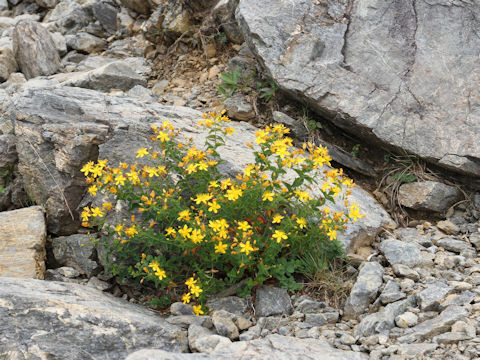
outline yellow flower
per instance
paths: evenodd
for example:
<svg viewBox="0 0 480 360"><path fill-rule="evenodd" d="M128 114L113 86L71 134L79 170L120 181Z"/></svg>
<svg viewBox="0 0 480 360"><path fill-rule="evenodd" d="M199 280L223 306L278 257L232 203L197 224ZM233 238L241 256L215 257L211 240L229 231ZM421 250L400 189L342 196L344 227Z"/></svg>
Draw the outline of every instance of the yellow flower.
<svg viewBox="0 0 480 360"><path fill-rule="evenodd" d="M211 188L215 188L219 187L218 181L210 181L209 186Z"/></svg>
<svg viewBox="0 0 480 360"><path fill-rule="evenodd" d="M329 236L330 240L332 240L336 239L336 230L334 229L329 229L328 233L327 231L327 236Z"/></svg>
<svg viewBox="0 0 480 360"><path fill-rule="evenodd" d="M168 134L162 131L160 131L157 137L158 140L159 138L162 143L166 141L170 140L170 137L169 139Z"/></svg>
<svg viewBox="0 0 480 360"><path fill-rule="evenodd" d="M252 172L255 168L255 166L251 164L247 166L243 171L245 176L250 177L252 173Z"/></svg>
<svg viewBox="0 0 480 360"><path fill-rule="evenodd" d="M203 290L198 286L196 285L192 285L190 288L190 292L193 296L198 297Z"/></svg>
<svg viewBox="0 0 480 360"><path fill-rule="evenodd" d="M301 201L307 201L312 199L309 193L296 189L294 192Z"/></svg>
<svg viewBox="0 0 480 360"><path fill-rule="evenodd" d="M275 230L275 233L271 236L278 242L276 243L280 243L282 239L283 240L286 240L288 237L283 230Z"/></svg>
<svg viewBox="0 0 480 360"><path fill-rule="evenodd" d="M272 224L273 223L281 223L281 220L285 217L279 214L277 214L273 216Z"/></svg>
<svg viewBox="0 0 480 360"><path fill-rule="evenodd" d="M226 253L226 250L228 246L227 244L223 244L221 241L216 245L215 246L215 253L219 253L224 254Z"/></svg>
<svg viewBox="0 0 480 360"><path fill-rule="evenodd" d="M157 271L161 268L159 268L159 264L158 262L154 260L155 261L150 262L148 266L148 267L152 268L152 270L156 272Z"/></svg>
<svg viewBox="0 0 480 360"><path fill-rule="evenodd" d="M301 229L302 229L306 227L306 220L303 218L297 218L296 221L300 228Z"/></svg>
<svg viewBox="0 0 480 360"><path fill-rule="evenodd" d="M238 222L238 229L242 231L248 231L251 227L248 223L247 221L240 221L242 222Z"/></svg>
<svg viewBox="0 0 480 360"><path fill-rule="evenodd" d="M178 230L178 233L183 237L186 239L188 239L190 236L190 234L192 231L193 230L186 225L184 225L184 227Z"/></svg>
<svg viewBox="0 0 480 360"><path fill-rule="evenodd" d="M91 171L93 167L93 163L94 162L90 161L87 163L82 167L80 171L84 173L85 176L87 176Z"/></svg>
<svg viewBox="0 0 480 360"><path fill-rule="evenodd" d="M350 209L348 217L349 216L353 221L357 221L359 217L360 218L361 218L365 216L365 214L360 214L360 209L359 211L358 205L354 204L348 209Z"/></svg>
<svg viewBox="0 0 480 360"><path fill-rule="evenodd" d="M92 216L90 210L90 208L86 207L84 207L82 213L81 212L81 217L82 221L87 222L90 216Z"/></svg>
<svg viewBox="0 0 480 360"><path fill-rule="evenodd" d="M136 158L140 158L144 157L144 156L149 154L147 149L146 148L142 148L137 151L137 154Z"/></svg>
<svg viewBox="0 0 480 360"><path fill-rule="evenodd" d="M228 127L224 129L225 133L225 134L230 135L235 131L235 129L230 127Z"/></svg>
<svg viewBox="0 0 480 360"><path fill-rule="evenodd" d="M174 228L170 227L169 227L165 229L166 233L166 236L168 236L172 235L176 233L176 230Z"/></svg>
<svg viewBox="0 0 480 360"><path fill-rule="evenodd" d="M102 207L106 209L108 211L110 211L112 209L112 205L111 202L106 202L102 204Z"/></svg>
<svg viewBox="0 0 480 360"><path fill-rule="evenodd" d="M198 170L203 171L209 170L208 169L208 163L204 161L202 161L197 164Z"/></svg>
<svg viewBox="0 0 480 360"><path fill-rule="evenodd" d="M187 208L186 210L179 212L177 220L181 221L182 220L188 221L192 218L190 216L190 212Z"/></svg>
<svg viewBox="0 0 480 360"><path fill-rule="evenodd" d="M118 185L122 185L122 187L125 183L126 178L121 174L120 174L115 177L115 184Z"/></svg>
<svg viewBox="0 0 480 360"><path fill-rule="evenodd" d="M199 229L195 229L194 231L193 229L191 236L190 234L190 239L194 244L201 243L205 236L203 235Z"/></svg>
<svg viewBox="0 0 480 360"><path fill-rule="evenodd" d="M198 280L196 280L192 277L188 279L185 283L189 288L193 286L197 281Z"/></svg>
<svg viewBox="0 0 480 360"><path fill-rule="evenodd" d="M92 196L96 196L96 194L98 190L97 186L95 185L93 185L89 187L88 191Z"/></svg>
<svg viewBox="0 0 480 360"><path fill-rule="evenodd" d="M193 308L193 310L197 317L198 316L204 314L203 310L202 309L201 305L194 305Z"/></svg>
<svg viewBox="0 0 480 360"><path fill-rule="evenodd" d="M128 228L124 231L127 236L132 237L137 234L138 234L138 232L133 224L132 226Z"/></svg>
<svg viewBox="0 0 480 360"><path fill-rule="evenodd" d="M240 188L236 187L232 187L228 190L227 191L227 196L226 194L227 199L231 201L236 201L241 195L242 197L243 192Z"/></svg>
<svg viewBox="0 0 480 360"><path fill-rule="evenodd" d="M268 191L267 191L263 193L262 200L265 201L273 201L273 198L274 194L272 192Z"/></svg>
<svg viewBox="0 0 480 360"><path fill-rule="evenodd" d="M114 230L119 234L117 235L121 235L121 231L124 229L124 225L122 224L118 224L115 228Z"/></svg>
<svg viewBox="0 0 480 360"><path fill-rule="evenodd" d="M241 248L240 252L244 252L247 255L249 255L250 252L254 251L254 249L251 244L250 241L245 242L247 243L240 243L239 245Z"/></svg>
<svg viewBox="0 0 480 360"><path fill-rule="evenodd" d="M208 209L209 212L214 212L216 214L221 207L216 201L216 200L213 201L208 203L209 208Z"/></svg>
<svg viewBox="0 0 480 360"><path fill-rule="evenodd" d="M213 197L211 194L198 194L196 198L194 200L196 203L198 205L202 203L205 204Z"/></svg>
<svg viewBox="0 0 480 360"><path fill-rule="evenodd" d="M159 279L160 280L164 279L165 277L166 279L166 274L165 270L161 269L158 269L155 273L155 274Z"/></svg>
<svg viewBox="0 0 480 360"><path fill-rule="evenodd" d="M191 295L189 293L185 293L182 297L182 302L185 304L190 303L191 299Z"/></svg>
<svg viewBox="0 0 480 360"><path fill-rule="evenodd" d="M91 216L96 217L103 217L103 215L104 215L102 211L99 207L96 207L91 209Z"/></svg>

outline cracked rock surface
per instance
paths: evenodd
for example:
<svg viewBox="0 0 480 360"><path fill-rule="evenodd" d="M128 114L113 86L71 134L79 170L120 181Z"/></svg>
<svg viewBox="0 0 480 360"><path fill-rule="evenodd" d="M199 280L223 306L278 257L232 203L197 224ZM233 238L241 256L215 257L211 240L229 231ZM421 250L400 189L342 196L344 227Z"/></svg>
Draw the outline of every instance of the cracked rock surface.
<svg viewBox="0 0 480 360"><path fill-rule="evenodd" d="M276 1L241 0L236 15L245 38L251 49L282 90L300 99L305 100L321 114L331 119L337 126L361 136L405 149L441 166L463 173L480 175L479 110L480 65L478 61L480 46L480 4L476 2L438 0L383 1L379 0Z"/></svg>

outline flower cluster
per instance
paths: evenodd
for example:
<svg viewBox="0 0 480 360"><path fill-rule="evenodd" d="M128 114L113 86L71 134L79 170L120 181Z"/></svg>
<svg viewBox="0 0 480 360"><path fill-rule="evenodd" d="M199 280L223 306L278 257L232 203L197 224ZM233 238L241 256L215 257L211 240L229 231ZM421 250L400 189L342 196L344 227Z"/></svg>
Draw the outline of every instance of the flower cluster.
<svg viewBox="0 0 480 360"><path fill-rule="evenodd" d="M348 224L362 217L357 205L349 203L347 198L354 184L339 170L330 168L330 158L325 148L308 143L301 148L295 148L286 128L279 124L257 131L254 149L255 163L246 165L236 178L225 177L217 170L222 163L218 148L225 144L224 136L232 134L234 129L224 125L230 121L224 114L209 113L198 124L209 129L204 148L199 150L190 139L182 139L179 132L168 121L152 127L152 146L139 149L136 156L143 163L130 165L123 163L111 168L106 159L88 163L80 170L85 174L89 193L94 197L101 193L127 203L131 217L114 224L108 221L107 213L113 210L112 200L84 208L81 217L84 227L99 226L105 234L101 241L108 254L115 254L117 262L111 264L110 269L115 275L137 278L142 283L148 281L156 285L163 295L158 299L174 299L178 295L184 303L196 302L195 314L202 314L206 295L216 292L243 279L247 279L245 292L271 278L291 290L299 287L294 278L302 270L302 260L307 256L332 261L343 253L341 246L336 240L337 236ZM343 200L345 207L343 211L333 211L326 205Z"/></svg>

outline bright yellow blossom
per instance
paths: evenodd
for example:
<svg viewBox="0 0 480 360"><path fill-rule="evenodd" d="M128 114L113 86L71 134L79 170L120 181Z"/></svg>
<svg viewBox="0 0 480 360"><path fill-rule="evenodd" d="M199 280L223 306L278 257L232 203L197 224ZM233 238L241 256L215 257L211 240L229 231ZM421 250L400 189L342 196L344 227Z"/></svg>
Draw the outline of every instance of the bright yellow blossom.
<svg viewBox="0 0 480 360"><path fill-rule="evenodd" d="M189 293L185 293L182 297L182 302L185 304L190 303L191 299L191 295Z"/></svg>
<svg viewBox="0 0 480 360"><path fill-rule="evenodd" d="M244 252L247 255L249 255L250 252L254 251L254 249L251 244L250 241L245 242L247 243L240 243L239 245L241 248L240 252Z"/></svg>
<svg viewBox="0 0 480 360"><path fill-rule="evenodd" d="M251 227L248 223L247 221L240 221L242 222L238 222L238 229L242 231L248 231Z"/></svg>
<svg viewBox="0 0 480 360"><path fill-rule="evenodd" d="M304 229L306 227L306 223L307 224L305 219L303 218L297 218L296 221L300 228L300 229Z"/></svg>
<svg viewBox="0 0 480 360"><path fill-rule="evenodd" d="M263 201L267 201L267 200L271 202L273 201L274 194L271 191L267 191L263 193L262 199Z"/></svg>
<svg viewBox="0 0 480 360"><path fill-rule="evenodd" d="M203 311L201 305L194 305L193 308L193 310L196 315L197 316L199 316L205 313Z"/></svg>
<svg viewBox="0 0 480 360"><path fill-rule="evenodd" d="M282 240L286 240L288 237L283 230L275 230L274 234L271 236L278 242L276 243L280 243Z"/></svg>
<svg viewBox="0 0 480 360"><path fill-rule="evenodd" d="M137 155L136 158L140 158L144 157L144 156L149 154L148 150L146 148L142 148L137 151Z"/></svg>
<svg viewBox="0 0 480 360"><path fill-rule="evenodd" d="M273 216L272 223L281 223L281 222L284 217L285 216L279 215L281 214L277 214Z"/></svg>
<svg viewBox="0 0 480 360"><path fill-rule="evenodd" d="M223 244L221 241L216 245L215 246L215 253L219 253L224 254L226 253L226 250L228 246L227 244Z"/></svg>

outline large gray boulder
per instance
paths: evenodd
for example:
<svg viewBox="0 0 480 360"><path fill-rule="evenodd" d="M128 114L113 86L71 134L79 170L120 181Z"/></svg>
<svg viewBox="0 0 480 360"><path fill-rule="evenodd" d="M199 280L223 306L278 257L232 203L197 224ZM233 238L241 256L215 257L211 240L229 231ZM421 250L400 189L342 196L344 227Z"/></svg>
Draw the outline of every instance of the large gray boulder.
<svg viewBox="0 0 480 360"><path fill-rule="evenodd" d="M23 20L17 23L12 33L14 55L21 70L27 79L43 75L50 75L56 73L60 67L60 59L54 42L49 32L40 24L34 21Z"/></svg>
<svg viewBox="0 0 480 360"><path fill-rule="evenodd" d="M143 307L125 301L83 285L27 279L0 278L0 357L6 353L7 359L51 358L69 360L92 358L92 353L95 359L121 359L131 352L147 347L178 352L188 351L187 333L176 326L168 323L160 316Z"/></svg>
<svg viewBox="0 0 480 360"><path fill-rule="evenodd" d="M438 165L460 172L480 176L480 106L480 64L478 60L480 38L474 35L480 27L480 19L472 14L480 14L480 4L476 2L454 2L446 0L425 1L341 0L316 1L312 0L280 1L276 0L240 0L236 16L248 45L282 90L301 100L307 101L316 111L330 119L338 126L358 136L377 140L384 144L404 149Z"/></svg>
<svg viewBox="0 0 480 360"><path fill-rule="evenodd" d="M171 107L124 96L112 96L96 91L75 87L27 88L17 93L5 107L6 116L11 119L15 127L20 172L24 179L27 192L36 202L45 206L47 212L48 228L51 233L62 235L72 234L79 228L78 209L86 191L85 179L80 169L89 160L108 159L112 165L121 162L136 163L136 150L147 145L152 132L151 125L168 120L186 136L192 137L197 148L203 146L207 130L196 125L202 113L185 107ZM359 210L367 215L348 227L346 232L339 238L349 250L358 244L371 241L381 228L390 224L391 220L387 213L368 193L357 186L352 189L351 202L359 203ZM253 151L245 144L254 142L256 128L248 123L232 121L231 125L235 130L235 136L227 137L225 146L219 149L225 162L221 170L227 175L236 176L246 165L255 161ZM332 211L344 211L343 203L339 200L336 205L330 207ZM320 170L318 176L324 176Z"/></svg>
<svg viewBox="0 0 480 360"><path fill-rule="evenodd" d="M248 341L240 341L218 347L215 351L209 354L174 354L152 349L143 349L128 356L125 360L222 360L226 359L237 360L243 359L256 360L311 360L316 359L343 360L359 360L368 359L368 355L357 352L341 350L336 349L326 342L318 339L302 339L277 335L269 335L267 338Z"/></svg>

